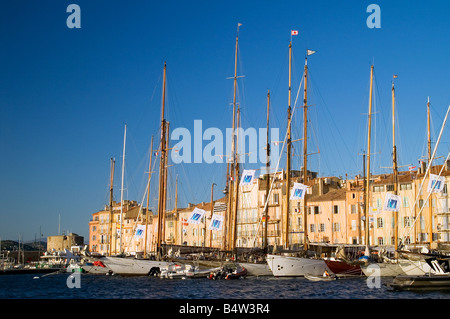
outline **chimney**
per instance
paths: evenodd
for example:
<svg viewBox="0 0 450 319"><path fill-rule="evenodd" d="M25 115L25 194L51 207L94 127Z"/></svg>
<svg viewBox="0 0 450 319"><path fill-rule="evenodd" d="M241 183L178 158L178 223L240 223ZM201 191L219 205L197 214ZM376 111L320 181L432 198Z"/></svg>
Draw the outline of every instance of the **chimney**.
<svg viewBox="0 0 450 319"><path fill-rule="evenodd" d="M427 165L425 161L421 161L420 164L420 168L421 172L419 173L425 173L427 166Z"/></svg>
<svg viewBox="0 0 450 319"><path fill-rule="evenodd" d="M324 191L323 190L323 186L324 180L321 178L318 179L319 187L319 196L323 195Z"/></svg>

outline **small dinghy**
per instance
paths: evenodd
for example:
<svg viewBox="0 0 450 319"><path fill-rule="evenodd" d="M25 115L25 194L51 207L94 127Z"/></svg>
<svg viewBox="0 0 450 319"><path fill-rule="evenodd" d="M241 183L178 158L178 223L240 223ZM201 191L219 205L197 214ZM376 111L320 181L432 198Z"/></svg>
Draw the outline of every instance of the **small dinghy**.
<svg viewBox="0 0 450 319"><path fill-rule="evenodd" d="M318 276L305 274L304 277L309 280L312 281L332 281L337 279L337 277L335 276Z"/></svg>

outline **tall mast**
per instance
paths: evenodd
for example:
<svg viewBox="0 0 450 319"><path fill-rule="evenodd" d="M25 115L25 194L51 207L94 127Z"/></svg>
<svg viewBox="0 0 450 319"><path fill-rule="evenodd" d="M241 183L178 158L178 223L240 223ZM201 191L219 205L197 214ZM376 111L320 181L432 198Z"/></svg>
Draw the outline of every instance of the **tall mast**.
<svg viewBox="0 0 450 319"><path fill-rule="evenodd" d="M229 220L225 222L226 226L228 222L228 231L224 229L224 249L230 248L231 249L233 245L231 237L234 227L232 226L233 220L233 198L234 188L236 184L235 168L236 162L236 144L235 130L236 124L236 112L237 78L237 61L238 49L239 27L243 24L238 23L237 27L237 31L235 49L234 81L233 106L232 134L231 147L231 155L230 153L231 161L229 164L228 172L231 176L227 176L229 186L227 190L228 194L228 201L226 219L228 215ZM231 239L227 243L227 238Z"/></svg>
<svg viewBox="0 0 450 319"><path fill-rule="evenodd" d="M398 175L397 158L395 138L395 96L394 79L392 82L392 117L393 139L393 177L394 191L394 195L398 195ZM398 244L398 211L394 211L394 229L395 253L397 256ZM395 75L394 78L396 77Z"/></svg>
<svg viewBox="0 0 450 319"><path fill-rule="evenodd" d="M110 180L110 194L109 213L110 211L109 218L109 238L108 242L109 244L108 246L109 250L108 255L111 255L112 251L112 229L113 209L113 190L114 172L115 162L114 158L111 158Z"/></svg>
<svg viewBox="0 0 450 319"><path fill-rule="evenodd" d="M430 125L430 101L428 96L427 107L427 127L428 137L427 141L428 149L428 163L430 166L431 156L431 142Z"/></svg>
<svg viewBox="0 0 450 319"><path fill-rule="evenodd" d="M266 201L268 204L268 199L270 187L270 153L269 130L269 119L270 97L270 92L268 89L267 98L267 133L266 137L267 141L266 148L266 172L267 176L266 193L265 199L266 197ZM265 205L265 209L264 214L265 218L264 231L264 241L263 243L264 253L267 253L268 245L268 205Z"/></svg>
<svg viewBox="0 0 450 319"><path fill-rule="evenodd" d="M365 194L366 192L365 199L365 214L366 212L365 221L365 239L366 245L370 245L369 234L369 211L370 177L370 169L371 143L370 145L371 139L371 127L372 107L372 103L373 81L373 70L375 66L371 65L370 82L369 106L368 123L368 132L367 155L367 166L366 164L367 172L366 181Z"/></svg>
<svg viewBox="0 0 450 319"><path fill-rule="evenodd" d="M157 238L156 248L157 246L157 257L161 258L162 229L162 222L164 211L164 195L165 163L165 159L166 147L165 143L166 139L166 135L165 131L166 127L166 121L164 117L165 100L166 72L166 63L164 64L163 81L162 102L161 125L160 151L161 153L160 157L159 180L158 212Z"/></svg>
<svg viewBox="0 0 450 319"><path fill-rule="evenodd" d="M175 222L174 229L175 229L174 234L174 243L176 243L176 238L177 234L176 229L177 231L178 217L178 175L176 176L175 191L175 195L174 212L175 219L174 222ZM181 241L180 244L182 244Z"/></svg>
<svg viewBox="0 0 450 319"><path fill-rule="evenodd" d="M211 204L210 213L210 217L212 220L214 205L213 195L214 187L215 183L212 183L211 188ZM212 230L210 230L209 237L209 247L212 248ZM206 241L206 221L205 223L205 243Z"/></svg>
<svg viewBox="0 0 450 319"><path fill-rule="evenodd" d="M428 147L428 158L429 172L428 176L430 177L432 167L431 166L431 137L430 124L431 120L430 115L430 103L429 98L428 96L427 105L427 132L428 137L427 141ZM432 206L433 198L433 194L430 195L429 203L428 208L429 206L429 223L428 230L429 236L430 248L431 250L432 236L432 224L433 226L432 219L433 217L432 212L433 208Z"/></svg>
<svg viewBox="0 0 450 319"><path fill-rule="evenodd" d="M304 124L303 149L303 181L306 185L307 181L307 74L308 70L307 63L307 57L305 57L304 78L304 107L303 105L304 111L304 121L303 126ZM305 193L303 203L303 218L304 226L303 224L304 238L304 247L306 252L308 247L308 243L307 214L307 195Z"/></svg>
<svg viewBox="0 0 450 319"><path fill-rule="evenodd" d="M166 121L165 149L164 158L165 156L164 163L164 171L163 192L163 207L162 224L162 228L161 237L162 241L165 241L166 220L167 202L167 189L168 167L168 156L167 152L169 149L169 129L170 123Z"/></svg>
<svg viewBox="0 0 450 319"><path fill-rule="evenodd" d="M233 231L232 240L232 246L233 254L237 254L236 248L237 232L237 215L239 196L239 171L240 173L239 165L239 161L237 151L239 143L239 130L238 131L237 129L236 144L236 151L235 176L234 180L235 188L235 197L233 217L233 224L232 233ZM237 109L237 128L239 129L240 123L240 108L238 104Z"/></svg>
<svg viewBox="0 0 450 319"><path fill-rule="evenodd" d="M124 180L124 174L125 160L125 156L126 136L126 129L127 127L125 123L124 135L123 152L122 170L121 189L121 205L120 224L120 233L119 248L119 252L123 254L122 245L123 225L123 200Z"/></svg>
<svg viewBox="0 0 450 319"><path fill-rule="evenodd" d="M286 176L286 213L285 236L285 247L288 248L289 246L289 219L290 205L289 194L291 181L290 180L291 153L291 79L292 57L292 40L289 45L289 77L288 100L288 117L287 140L287 153Z"/></svg>
<svg viewBox="0 0 450 319"><path fill-rule="evenodd" d="M151 142L150 151L149 170L148 180L147 189L147 203L146 222L145 232L144 247L144 257L148 256L147 255L147 247L148 241L147 237L148 231L148 224L150 211L149 206L150 188L150 184L152 172L152 165L153 145L153 141L154 137L152 135Z"/></svg>

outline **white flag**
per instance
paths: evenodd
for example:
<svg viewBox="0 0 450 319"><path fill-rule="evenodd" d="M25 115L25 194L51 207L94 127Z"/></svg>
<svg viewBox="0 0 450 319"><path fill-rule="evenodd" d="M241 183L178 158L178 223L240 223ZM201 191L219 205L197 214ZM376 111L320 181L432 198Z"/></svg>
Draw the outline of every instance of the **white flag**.
<svg viewBox="0 0 450 319"><path fill-rule="evenodd" d="M387 193L386 196L384 206L384 211L399 211L400 208L401 198L400 196L389 193Z"/></svg>
<svg viewBox="0 0 450 319"><path fill-rule="evenodd" d="M190 216L187 222L193 224L198 224L202 221L201 220L206 212L205 210L197 208L196 207Z"/></svg>
<svg viewBox="0 0 450 319"><path fill-rule="evenodd" d="M214 214L213 215L208 229L211 230L220 230L222 227L223 222L224 218L222 215Z"/></svg>
<svg viewBox="0 0 450 319"><path fill-rule="evenodd" d="M309 50L308 48L307 52L307 56L311 55L317 52L313 50Z"/></svg>
<svg viewBox="0 0 450 319"><path fill-rule="evenodd" d="M138 238L143 238L145 233L146 227L145 225L137 225L136 231L135 233L135 237Z"/></svg>
<svg viewBox="0 0 450 319"><path fill-rule="evenodd" d="M240 185L244 186L245 185L252 185L253 179L255 174L255 170L244 170L240 181Z"/></svg>
<svg viewBox="0 0 450 319"><path fill-rule="evenodd" d="M303 199L307 190L307 186L303 184L299 183L294 183L291 194L290 199L291 200L299 199Z"/></svg>
<svg viewBox="0 0 450 319"><path fill-rule="evenodd" d="M428 191L429 193L434 192L432 193L437 193L442 191L444 187L445 179L443 176L436 175L434 174L430 174L430 179L428 185Z"/></svg>

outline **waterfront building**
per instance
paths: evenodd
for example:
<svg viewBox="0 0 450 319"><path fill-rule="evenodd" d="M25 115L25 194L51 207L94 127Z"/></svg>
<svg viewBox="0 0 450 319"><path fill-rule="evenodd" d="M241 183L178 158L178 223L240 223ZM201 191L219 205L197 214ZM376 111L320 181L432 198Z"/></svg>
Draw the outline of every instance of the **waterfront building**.
<svg viewBox="0 0 450 319"><path fill-rule="evenodd" d="M112 210L112 219L109 205L106 205L103 210L98 211L92 215L92 219L89 223L89 248L90 252L94 252L103 255L114 255L120 253L120 226L121 212L122 210L124 222L122 226L122 231L123 237L122 244L124 244L128 241L131 245L136 244L130 242L131 232L136 223L132 220L136 218L139 208L136 201L124 200L123 204L113 201ZM128 252L129 251L133 250L127 247Z"/></svg>
<svg viewBox="0 0 450 319"><path fill-rule="evenodd" d="M68 233L70 234L66 234L54 236L48 236L47 239L47 251L65 251L65 249L72 251L72 247L75 246L83 246L84 244L84 237L78 235L74 233Z"/></svg>
<svg viewBox="0 0 450 319"><path fill-rule="evenodd" d="M220 230L210 230L209 228L212 215L213 213L224 217L226 210L226 198L222 198L215 201L212 206L213 208L211 211L211 202L204 202L197 204L190 203L187 208L178 210L177 215L178 216L176 224L173 221L174 231L174 239L172 242L177 245L191 246L196 247L204 247L221 248L223 241L223 234L224 230L223 226ZM199 223L189 223L189 218L196 208L205 211L203 217Z"/></svg>
<svg viewBox="0 0 450 319"><path fill-rule="evenodd" d="M364 244L364 237L365 223L363 222L364 214L364 180L358 176L353 180L346 181L346 196L347 218L346 224L347 238L347 244Z"/></svg>
<svg viewBox="0 0 450 319"><path fill-rule="evenodd" d="M397 226L399 243L404 245L421 244L429 245L431 237L433 247L440 243L449 243L450 233L448 201L448 185L450 181L450 164L447 163L442 173L445 180L442 192L434 193L427 201L429 176L424 176L426 166L422 166L417 170L398 172L398 195L402 199L396 225L393 212L385 211L384 202L388 193L393 193L393 174L371 175L368 213L370 245L395 246L395 230ZM307 225L308 241L335 244L365 244L364 199L364 179L358 176L354 179L344 181L336 177L317 177L312 173L311 178L307 183ZM204 202L196 204L189 204L187 208L175 209L165 213L163 244L199 247L210 247L220 249L224 246L224 231L230 232L222 227L218 230L210 230L209 226L213 214L221 215L225 220L227 201L225 197L212 202ZM289 245L292 249L304 243L303 200L290 200L289 227L286 227L285 198L291 194L286 191L285 172L279 172L275 177L275 181L268 184L271 189L268 203L267 237L269 249L285 247L285 231L289 232ZM239 198L237 208L236 235L236 247L249 248L262 248L266 221L264 212L268 182L266 174L253 179L252 185L239 186ZM122 227L122 251L127 254L135 255L156 251L157 216L150 211L148 216L147 247L145 247L145 236L136 236L136 229L146 224L146 209L141 209L135 201L123 201L124 220ZM111 224L109 207L94 213L89 224L89 251L105 255L110 254L114 255L120 253L120 203L113 202ZM203 217L198 223L188 223L189 217L196 208L206 211ZM301 178L293 171L292 182L302 182ZM438 174L442 166L432 167L431 174ZM425 178L424 186L420 191L420 184Z"/></svg>

